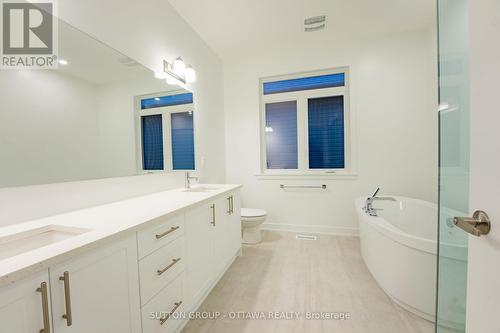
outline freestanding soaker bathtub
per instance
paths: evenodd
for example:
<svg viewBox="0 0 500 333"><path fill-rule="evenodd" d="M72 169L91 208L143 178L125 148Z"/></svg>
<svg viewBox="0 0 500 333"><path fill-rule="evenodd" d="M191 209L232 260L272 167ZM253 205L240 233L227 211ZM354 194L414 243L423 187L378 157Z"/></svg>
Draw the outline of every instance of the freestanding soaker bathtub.
<svg viewBox="0 0 500 333"><path fill-rule="evenodd" d="M383 210L377 210L378 216L374 217L368 215L364 210L366 196L356 200L355 204L359 222L361 249L362 255L368 268L378 283L393 300L406 309L430 321L435 321L436 283L436 259L437 205L427 202L415 199L400 197L394 197L397 201L375 201L374 207Z"/></svg>

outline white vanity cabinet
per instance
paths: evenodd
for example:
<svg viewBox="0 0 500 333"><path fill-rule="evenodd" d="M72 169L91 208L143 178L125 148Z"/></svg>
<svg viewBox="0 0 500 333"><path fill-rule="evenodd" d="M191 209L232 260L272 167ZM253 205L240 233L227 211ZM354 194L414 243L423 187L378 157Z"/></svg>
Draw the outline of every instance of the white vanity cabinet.
<svg viewBox="0 0 500 333"><path fill-rule="evenodd" d="M179 315L185 308L186 303L184 286L186 261L185 250L185 211L174 215L160 218L150 227L137 233L139 256L139 268L141 299L142 333L175 333L183 321L173 317Z"/></svg>
<svg viewBox="0 0 500 333"><path fill-rule="evenodd" d="M221 274L230 263L234 256L241 246L241 231L240 210L236 209L234 202L237 201L236 206L239 206L239 198L237 193L230 193L222 197L218 198L215 202L216 217L212 241L214 265L217 275Z"/></svg>
<svg viewBox="0 0 500 333"><path fill-rule="evenodd" d="M61 264L49 268L51 289L53 328L52 333L108 333L112 332L129 333L137 333L141 331L139 295L139 285L137 267L137 247L135 236L117 240L108 246L100 247Z"/></svg>
<svg viewBox="0 0 500 333"><path fill-rule="evenodd" d="M205 200L145 222L144 226L139 225L135 230L122 236L114 235L102 244L90 243L87 250L80 249L64 254L64 258L40 272L5 285L0 288L0 333L109 333L113 332L128 333L175 333L190 319L182 314L186 311L195 311L241 250L241 232L239 191L237 189L230 192L213 196ZM167 314L167 318L157 317L158 314Z"/></svg>
<svg viewBox="0 0 500 333"><path fill-rule="evenodd" d="M229 221L228 232L228 238L227 240L230 245L228 245L228 252L233 254L241 249L242 243L241 215L241 200L239 191L235 191L228 195L231 199L231 212L228 217Z"/></svg>
<svg viewBox="0 0 500 333"><path fill-rule="evenodd" d="M191 209L186 212L186 243L188 264L187 269L187 296L192 306L198 305L230 264L241 248L241 232L239 192L237 191L215 198L210 202Z"/></svg>
<svg viewBox="0 0 500 333"><path fill-rule="evenodd" d="M45 333L50 330L51 321L50 314L50 299L49 276L46 270L32 276L0 289L0 332L11 333L36 333L40 332Z"/></svg>
<svg viewBox="0 0 500 333"><path fill-rule="evenodd" d="M186 250L188 262L186 272L187 286L186 290L188 302L194 307L208 290L211 284L211 278L214 274L215 270L213 266L213 257L211 248L213 227L213 216L212 203L208 204L203 204L190 209L186 213Z"/></svg>

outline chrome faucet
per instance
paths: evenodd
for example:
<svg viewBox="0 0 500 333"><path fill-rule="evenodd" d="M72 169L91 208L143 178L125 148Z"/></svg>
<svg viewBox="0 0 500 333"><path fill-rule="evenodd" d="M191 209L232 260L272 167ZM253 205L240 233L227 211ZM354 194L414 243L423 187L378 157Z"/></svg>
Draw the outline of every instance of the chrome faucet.
<svg viewBox="0 0 500 333"><path fill-rule="evenodd" d="M190 172L186 172L185 177L185 187L186 189L190 189L191 187L191 180L198 180L198 177L190 176Z"/></svg>
<svg viewBox="0 0 500 333"><path fill-rule="evenodd" d="M377 210L381 210L373 207L373 202L376 200L397 201L397 199L393 197L377 197L377 195L380 190L378 187L374 194L366 199L366 203L364 209L367 214L374 217L378 216L377 211Z"/></svg>

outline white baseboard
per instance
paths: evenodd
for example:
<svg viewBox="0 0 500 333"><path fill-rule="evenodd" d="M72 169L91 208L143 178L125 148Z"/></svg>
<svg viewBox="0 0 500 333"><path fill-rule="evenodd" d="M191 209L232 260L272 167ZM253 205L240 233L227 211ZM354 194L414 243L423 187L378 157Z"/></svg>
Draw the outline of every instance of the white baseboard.
<svg viewBox="0 0 500 333"><path fill-rule="evenodd" d="M291 224L271 223L265 223L261 225L263 230L272 230L292 232L297 232L317 234L322 234L342 236L359 236L359 229L351 227L341 227L327 226L315 225L311 226L307 225L295 225Z"/></svg>

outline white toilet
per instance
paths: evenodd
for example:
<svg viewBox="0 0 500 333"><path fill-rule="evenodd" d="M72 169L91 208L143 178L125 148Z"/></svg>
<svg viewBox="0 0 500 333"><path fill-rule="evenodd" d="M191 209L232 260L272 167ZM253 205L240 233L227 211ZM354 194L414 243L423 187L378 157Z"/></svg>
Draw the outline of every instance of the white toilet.
<svg viewBox="0 0 500 333"><path fill-rule="evenodd" d="M267 216L267 212L261 209L247 208L241 208L242 234L243 244L257 244L261 242L261 224L265 221Z"/></svg>

